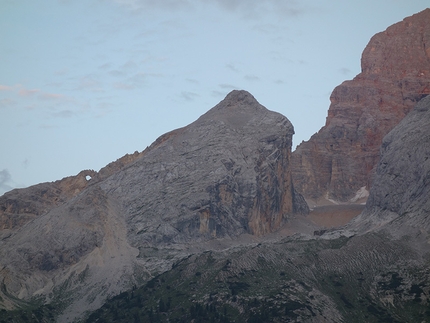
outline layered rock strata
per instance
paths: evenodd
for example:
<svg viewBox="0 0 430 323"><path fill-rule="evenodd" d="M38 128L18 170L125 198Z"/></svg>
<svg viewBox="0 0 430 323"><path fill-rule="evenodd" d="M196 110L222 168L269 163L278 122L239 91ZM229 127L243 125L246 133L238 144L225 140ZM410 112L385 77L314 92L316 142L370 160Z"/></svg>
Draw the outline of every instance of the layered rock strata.
<svg viewBox="0 0 430 323"><path fill-rule="evenodd" d="M427 96L390 132L384 138L381 148L381 159L376 170L375 181L370 193L365 210L352 224L368 230L379 227L390 222L390 233L397 232L402 235L408 234L408 228L414 228L424 235L428 236L430 231L430 109L430 96Z"/></svg>
<svg viewBox="0 0 430 323"><path fill-rule="evenodd" d="M421 98L430 93L430 8L405 19L373 37L363 52L361 61L362 72L350 81L346 81L334 89L330 98L331 102L325 126L308 141L301 143L293 153L292 159L293 169L293 177L297 190L309 199L317 200L322 198L343 201L361 197L356 194L370 189L375 167L379 160L379 150L383 137L401 121Z"/></svg>
<svg viewBox="0 0 430 323"><path fill-rule="evenodd" d="M191 124L163 135L144 151L121 159L97 173L86 171L75 177L37 187L13 191L2 199L3 228L0 246L0 305L11 308L36 297L44 300L61 302L67 308L58 320L67 322L84 312L99 307L105 299L147 279L152 275L168 269L175 261L202 248L201 243L219 238L230 239L246 233L257 236L276 231L293 213L309 211L302 196L295 192L292 182L290 161L293 127L287 118L260 105L250 93L243 91L233 91L219 104ZM23 218L25 214L29 216L14 226L13 217ZM54 192L52 200L41 192ZM28 208L18 201L31 200Z"/></svg>

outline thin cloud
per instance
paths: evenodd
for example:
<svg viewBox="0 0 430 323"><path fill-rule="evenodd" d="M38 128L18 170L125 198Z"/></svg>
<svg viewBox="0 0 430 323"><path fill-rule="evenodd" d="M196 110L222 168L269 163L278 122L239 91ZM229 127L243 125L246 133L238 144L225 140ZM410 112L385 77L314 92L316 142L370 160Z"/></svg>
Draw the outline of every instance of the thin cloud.
<svg viewBox="0 0 430 323"><path fill-rule="evenodd" d="M342 75L349 75L353 72L349 69L344 67L342 68L340 68L339 71Z"/></svg>
<svg viewBox="0 0 430 323"><path fill-rule="evenodd" d="M172 12L188 10L192 10L199 6L214 5L221 9L226 11L240 14L243 18L258 18L267 13L272 12L284 16L295 17L304 14L307 10L298 0L268 0L264 1L258 0L156 0L112 0L118 4L124 6L134 11L145 12L149 10L164 10Z"/></svg>
<svg viewBox="0 0 430 323"><path fill-rule="evenodd" d="M196 98L200 96L196 93L192 92L182 91L180 95L181 97L187 101L192 101Z"/></svg>
<svg viewBox="0 0 430 323"><path fill-rule="evenodd" d="M0 105L1 106L11 105L17 103L17 101L24 99L30 100L36 96L40 100L65 100L70 101L64 94L46 92L39 89L30 89L26 88L21 85L10 86L0 85L0 90L6 91L10 91L12 94L12 96L15 95L15 100L8 98L1 100Z"/></svg>
<svg viewBox="0 0 430 323"><path fill-rule="evenodd" d="M20 96L27 97L32 96L37 93L41 91L38 89L27 89L23 88L19 90L18 95Z"/></svg>
<svg viewBox="0 0 430 323"><path fill-rule="evenodd" d="M221 97L225 97L225 96L227 93L228 92L215 90L211 92L211 94L212 96L217 98Z"/></svg>
<svg viewBox="0 0 430 323"><path fill-rule="evenodd" d="M69 110L61 110L63 111L56 112L52 114L53 117L60 118L70 118L75 116L75 113L73 111Z"/></svg>
<svg viewBox="0 0 430 323"><path fill-rule="evenodd" d="M159 9L173 11L188 9L192 7L192 1L184 0L156 0L158 1L150 0L114 0L114 2L127 7L133 10L138 11L152 9L161 10Z"/></svg>
<svg viewBox="0 0 430 323"><path fill-rule="evenodd" d="M240 73L240 69L238 68L237 67L237 66L231 63L228 64L227 63L225 67L230 70L237 73Z"/></svg>
<svg viewBox="0 0 430 323"><path fill-rule="evenodd" d="M66 99L66 96L62 94L52 93L41 93L38 97L39 99L44 100L61 100Z"/></svg>
<svg viewBox="0 0 430 323"><path fill-rule="evenodd" d="M301 15L307 11L298 1L294 0L268 0L264 1L258 0L203 0L204 3L215 2L218 6L227 11L234 12L240 14L243 18L255 19L260 17L265 14L270 13L275 13L281 16L295 17Z"/></svg>
<svg viewBox="0 0 430 323"><path fill-rule="evenodd" d="M226 89L230 90L237 89L237 87L233 85L229 84L226 84L225 83L217 85L222 89Z"/></svg>
<svg viewBox="0 0 430 323"><path fill-rule="evenodd" d="M0 85L0 91L9 91L13 90L13 87L5 85Z"/></svg>
<svg viewBox="0 0 430 323"><path fill-rule="evenodd" d="M193 84L199 84L199 81L195 79L193 79L187 78L186 81Z"/></svg>
<svg viewBox="0 0 430 323"><path fill-rule="evenodd" d="M218 99L220 98L224 98L227 94L233 90L238 89L239 89L238 87L230 84L222 83L223 84L218 84L218 87L222 90L213 90L211 93L212 96Z"/></svg>
<svg viewBox="0 0 430 323"><path fill-rule="evenodd" d="M30 163L29 159L27 158L22 162L22 166L26 169L27 169Z"/></svg>
<svg viewBox="0 0 430 323"><path fill-rule="evenodd" d="M249 81L260 81L260 77L253 75L245 75L244 78Z"/></svg>
<svg viewBox="0 0 430 323"><path fill-rule="evenodd" d="M239 87L230 84L222 83L223 84L218 84L218 87L224 90L230 91L233 90L235 90ZM223 91L222 93L224 93Z"/></svg>

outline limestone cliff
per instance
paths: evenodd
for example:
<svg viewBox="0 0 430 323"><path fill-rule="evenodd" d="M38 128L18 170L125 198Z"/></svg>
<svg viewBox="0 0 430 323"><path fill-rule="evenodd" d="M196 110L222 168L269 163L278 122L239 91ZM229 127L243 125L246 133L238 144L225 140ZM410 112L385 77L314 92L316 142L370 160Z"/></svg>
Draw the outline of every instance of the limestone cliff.
<svg viewBox="0 0 430 323"><path fill-rule="evenodd" d="M375 181L370 193L365 210L353 223L354 226L359 226L368 230L380 227L386 223L390 223L390 233L398 232L402 235L407 234L408 228L414 228L427 236L430 229L430 132L430 95L419 102L415 108L384 138L381 149L381 159L376 170Z"/></svg>
<svg viewBox="0 0 430 323"><path fill-rule="evenodd" d="M430 93L430 8L405 19L373 37L363 52L361 61L362 72L350 81L346 81L334 89L330 98L331 102L325 126L308 141L301 143L293 153L292 159L293 169L293 177L297 190L310 199L326 198L344 201L352 199L363 186L368 190L371 186L374 169L379 159L379 149L383 138L394 126L398 124L421 98Z"/></svg>
<svg viewBox="0 0 430 323"><path fill-rule="evenodd" d="M163 135L148 149L144 156L124 171L113 175L102 183L101 188L110 195L122 200L131 217L132 229L139 233L140 238L148 241L181 242L190 238L199 238L234 236L240 233L249 233L259 235L274 231L279 228L285 217L303 206L296 197L292 183L290 163L292 137L294 130L289 120L277 113L269 111L258 103L251 94L244 91L233 91L219 104L188 126ZM158 229L161 218L163 230Z"/></svg>
<svg viewBox="0 0 430 323"><path fill-rule="evenodd" d="M262 106L247 91L233 91L219 104L191 124L163 135L142 153L126 156L98 172L85 171L77 176L12 192L1 198L2 226L0 241L0 303L3 307L12 308L37 297L47 302L56 301L66 305L65 310L58 320L68 322L85 311L97 308L105 299L146 280L152 275L169 269L174 262L197 250L204 250L203 243L219 238L230 239L245 233L258 236L275 231L295 213L307 213L307 206L301 195L295 192L292 183L290 162L293 127L287 118Z"/></svg>

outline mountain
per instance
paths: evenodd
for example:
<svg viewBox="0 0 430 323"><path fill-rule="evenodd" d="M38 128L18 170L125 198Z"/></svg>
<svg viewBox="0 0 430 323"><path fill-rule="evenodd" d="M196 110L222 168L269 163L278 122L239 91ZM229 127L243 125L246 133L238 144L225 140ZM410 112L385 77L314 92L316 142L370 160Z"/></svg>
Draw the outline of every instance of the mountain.
<svg viewBox="0 0 430 323"><path fill-rule="evenodd" d="M335 88L330 97L331 102L325 125L307 141L301 143L293 153L292 159L293 169L293 180L297 190L305 196L309 202L317 204L323 200L356 201L361 197L365 197L372 184L374 172L380 156L379 149L383 137L401 121L420 99L430 93L430 9L427 9L391 26L384 31L373 36L363 52L361 62L361 73L352 80L344 82Z"/></svg>
<svg viewBox="0 0 430 323"><path fill-rule="evenodd" d="M241 236L258 237L275 231L297 214L305 214L309 211L305 201L292 185L290 164L293 127L287 118L262 106L247 91L233 91L220 103L191 124L163 135L141 153L126 156L98 172L84 171L74 177L6 193L0 200L2 239L0 243L0 273L2 284L0 299L2 306L9 309L37 301L57 304L64 309L58 320L68 322L88 311L98 308L108 298L135 285L140 285L154 275L169 269L174 262L194 252L216 248L222 239L231 241Z"/></svg>
<svg viewBox="0 0 430 323"><path fill-rule="evenodd" d="M35 185L25 189L17 189L0 196L0 236L9 234L11 230L16 230L31 220L57 206L65 203L77 195L87 187L89 183L89 179L92 179L91 183L104 179L132 162L143 154L136 152L133 154L128 154L102 168L98 173L93 170L84 170L75 176L70 176L54 182Z"/></svg>
<svg viewBox="0 0 430 323"><path fill-rule="evenodd" d="M381 148L381 159L376 170L375 180L364 212L352 222L363 230L374 227L386 226L389 222L390 232L401 236L412 235L418 235L426 237L430 231L430 116L430 95L417 104L415 108L384 138Z"/></svg>
<svg viewBox="0 0 430 323"><path fill-rule="evenodd" d="M430 209L430 95L421 101L383 140L380 160L365 211L344 227L313 236L298 234L230 247L223 250L211 250L191 255L175 263L173 267L142 286L122 293L110 300L101 308L90 315L86 322L267 322L428 322L430 318L430 273L429 269Z"/></svg>
<svg viewBox="0 0 430 323"><path fill-rule="evenodd" d="M0 322L364 322L425 322L430 320L429 196L430 152L430 96L424 97L428 90L428 9L374 36L363 54L363 73L335 89L326 126L292 154L291 145L294 130L287 118L262 106L247 91L233 91L220 103L191 124L163 135L144 151L125 156L97 172L88 170L69 178L9 192L0 198ZM371 187L364 211L343 227L328 228L315 225L303 196L296 192L294 179L312 202L322 198L345 200L361 196Z"/></svg>

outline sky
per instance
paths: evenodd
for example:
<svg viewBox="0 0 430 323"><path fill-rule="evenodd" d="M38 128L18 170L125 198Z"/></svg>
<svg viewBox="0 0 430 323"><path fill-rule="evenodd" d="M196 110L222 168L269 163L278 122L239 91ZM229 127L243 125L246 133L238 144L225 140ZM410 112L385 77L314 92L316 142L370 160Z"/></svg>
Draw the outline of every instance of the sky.
<svg viewBox="0 0 430 323"><path fill-rule="evenodd" d="M372 36L406 17L423 10L428 6L428 0L366 0L356 1L332 0L178 0L0 0L0 195L8 190L56 180L74 175L85 169L97 170L126 154L143 150L164 133L191 123L219 102L233 89L248 90L264 107L285 115L294 125L293 149L302 141L307 140L325 124L330 94L336 86L360 73L361 54Z"/></svg>

